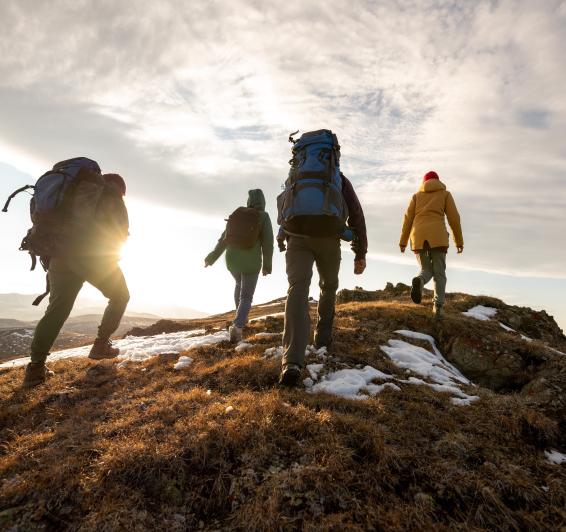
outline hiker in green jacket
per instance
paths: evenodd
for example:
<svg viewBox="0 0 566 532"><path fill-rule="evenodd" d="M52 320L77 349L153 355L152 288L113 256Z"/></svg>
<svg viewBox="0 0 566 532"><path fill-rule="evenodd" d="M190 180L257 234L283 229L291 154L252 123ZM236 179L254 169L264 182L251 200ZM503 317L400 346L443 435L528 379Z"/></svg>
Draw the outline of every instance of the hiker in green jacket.
<svg viewBox="0 0 566 532"><path fill-rule="evenodd" d="M237 343L241 341L243 328L247 322L260 271L265 276L272 272L272 261L274 238L271 220L265 209L266 200L261 189L253 189L248 192L247 208L238 208L229 218L226 230L222 234L215 248L205 259L205 267L212 266L226 249L226 265L236 282L234 295L236 310L236 315L233 323L229 330L231 343ZM241 235L245 233L250 240L246 243L246 237ZM249 210L254 209L257 213Z"/></svg>

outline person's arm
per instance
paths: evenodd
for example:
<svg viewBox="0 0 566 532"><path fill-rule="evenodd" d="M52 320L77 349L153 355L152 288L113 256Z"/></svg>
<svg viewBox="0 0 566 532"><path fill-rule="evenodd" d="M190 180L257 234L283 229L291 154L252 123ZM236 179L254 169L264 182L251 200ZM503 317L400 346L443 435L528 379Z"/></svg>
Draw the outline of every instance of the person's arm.
<svg viewBox="0 0 566 532"><path fill-rule="evenodd" d="M404 252L407 245L413 224L414 219L415 215L416 205L416 195L413 195L404 216L404 220L400 238L399 243L400 250Z"/></svg>
<svg viewBox="0 0 566 532"><path fill-rule="evenodd" d="M450 192L448 192L446 197L445 212L449 225L452 231L454 241L459 253L463 250L464 244L459 212L458 211L454 200Z"/></svg>
<svg viewBox="0 0 566 532"><path fill-rule="evenodd" d="M225 250L227 246L225 239L225 230L221 236L216 245L213 251L206 256L205 261L205 267L210 266L216 262L216 261L222 254Z"/></svg>
<svg viewBox="0 0 566 532"><path fill-rule="evenodd" d="M272 270L272 260L274 245L274 240L272 224L268 213L265 213L261 234L261 243L263 264L262 271L263 275L271 274Z"/></svg>
<svg viewBox="0 0 566 532"><path fill-rule="evenodd" d="M350 181L342 174L342 192L348 208L349 214L347 224L355 233L355 260L365 260L368 246L367 233L365 218L361 204Z"/></svg>

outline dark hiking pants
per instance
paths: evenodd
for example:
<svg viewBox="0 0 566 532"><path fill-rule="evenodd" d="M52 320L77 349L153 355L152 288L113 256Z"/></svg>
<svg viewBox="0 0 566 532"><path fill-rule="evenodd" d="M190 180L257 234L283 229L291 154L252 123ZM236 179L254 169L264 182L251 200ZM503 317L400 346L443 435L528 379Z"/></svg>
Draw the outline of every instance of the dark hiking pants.
<svg viewBox="0 0 566 532"><path fill-rule="evenodd" d="M318 307L318 318L315 336L315 343L328 346L331 340L335 308L335 303L341 257L340 246L340 241L338 237L321 238L310 238L290 237L287 244L286 265L289 286L285 312L284 345L286 349L283 358L283 365L292 363L303 367L306 347L310 336L310 321L308 297L313 270L313 264L316 264L320 280L319 284L320 292Z"/></svg>
<svg viewBox="0 0 566 532"><path fill-rule="evenodd" d="M122 272L116 261L97 259L69 259L53 258L50 264L48 274L50 285L50 293L49 304L44 315L36 326L31 346L31 356L32 362L41 362L45 360L63 325L67 319L72 309L77 296L84 282L88 282L100 291L109 300L101 321L98 331L98 338L107 339L115 332L119 325L129 300L129 292Z"/></svg>
<svg viewBox="0 0 566 532"><path fill-rule="evenodd" d="M246 324L248 320L248 316L252 305L253 298L257 283L259 274L247 274L231 272L236 282L234 296L236 311L236 315L234 320L234 324L236 327L243 328Z"/></svg>

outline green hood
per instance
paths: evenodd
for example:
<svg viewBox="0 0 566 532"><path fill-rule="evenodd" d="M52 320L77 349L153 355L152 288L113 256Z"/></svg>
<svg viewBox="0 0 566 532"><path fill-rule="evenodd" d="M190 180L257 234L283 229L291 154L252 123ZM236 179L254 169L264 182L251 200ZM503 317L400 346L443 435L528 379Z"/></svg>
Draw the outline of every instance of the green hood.
<svg viewBox="0 0 566 532"><path fill-rule="evenodd" d="M248 195L247 207L254 208L261 211L265 210L266 201L263 193L261 189L252 189L254 190L249 190Z"/></svg>

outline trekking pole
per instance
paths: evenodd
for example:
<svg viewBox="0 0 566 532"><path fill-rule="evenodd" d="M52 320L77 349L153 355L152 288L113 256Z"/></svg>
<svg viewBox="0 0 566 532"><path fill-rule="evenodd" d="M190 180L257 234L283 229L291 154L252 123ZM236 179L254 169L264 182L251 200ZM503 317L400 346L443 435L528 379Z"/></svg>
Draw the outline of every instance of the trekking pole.
<svg viewBox="0 0 566 532"><path fill-rule="evenodd" d="M6 212L8 211L8 207L11 201L15 196L24 191L31 188L36 188L32 185L27 185L25 186L20 188L13 192L8 198L2 210L2 212Z"/></svg>

